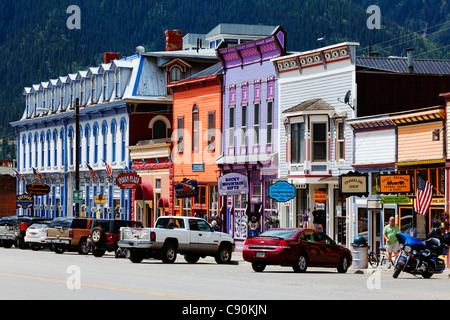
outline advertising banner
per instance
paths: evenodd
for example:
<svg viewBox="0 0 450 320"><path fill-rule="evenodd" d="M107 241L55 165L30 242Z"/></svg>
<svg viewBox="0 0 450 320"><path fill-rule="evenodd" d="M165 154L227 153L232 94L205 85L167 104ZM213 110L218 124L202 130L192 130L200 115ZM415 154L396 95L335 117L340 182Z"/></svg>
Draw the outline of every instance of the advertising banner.
<svg viewBox="0 0 450 320"><path fill-rule="evenodd" d="M248 180L247 176L240 174L234 173L230 173L218 178L218 190L219 196L232 195L247 194L249 189L248 188Z"/></svg>

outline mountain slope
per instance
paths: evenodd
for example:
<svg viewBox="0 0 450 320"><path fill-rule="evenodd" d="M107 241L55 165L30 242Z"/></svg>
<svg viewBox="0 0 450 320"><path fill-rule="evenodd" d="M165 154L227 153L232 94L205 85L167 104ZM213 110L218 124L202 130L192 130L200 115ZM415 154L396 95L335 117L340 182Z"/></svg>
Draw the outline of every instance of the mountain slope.
<svg viewBox="0 0 450 320"><path fill-rule="evenodd" d="M3 116L0 120L0 137L15 138L9 122L19 119L23 111L24 100L21 94L23 87L81 70L89 66L95 66L102 62L102 52L117 51L125 56L133 54L135 46L142 45L149 51L164 50L164 30L169 29L181 29L186 33L206 33L220 23L234 23L280 25L288 32L288 50L297 51L313 49L319 45L318 38L325 37L324 46L345 40L361 42L358 54L366 54L369 44L382 44L373 48L383 55L405 55L406 47L415 47L415 54L425 57L428 51L432 57L450 58L448 50L436 50L441 46L391 21L403 21L404 25L414 28L429 18L413 14L402 16L403 20L397 18L405 4L413 1L417 3L435 1L445 4L445 0L408 0L388 1L380 0L383 14L382 29L369 30L366 26L368 0L285 0L277 2L266 0L233 0L221 1L191 0L187 1L167 0L48 0L44 1L26 0L0 1L0 71L3 76L0 80L0 112ZM70 15L65 10L71 5L78 5L81 10L81 30L69 30L65 24ZM444 14L434 17L431 23L439 23L442 17L448 17L448 5L444 5ZM0 158L11 158L15 156L1 148ZM421 10L426 13L424 5Z"/></svg>

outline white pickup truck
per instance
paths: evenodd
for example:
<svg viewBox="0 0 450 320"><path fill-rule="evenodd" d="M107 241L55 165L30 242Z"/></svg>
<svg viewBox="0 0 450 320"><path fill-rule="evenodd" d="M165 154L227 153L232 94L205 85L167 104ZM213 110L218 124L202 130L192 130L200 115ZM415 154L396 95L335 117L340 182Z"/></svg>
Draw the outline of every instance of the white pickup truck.
<svg viewBox="0 0 450 320"><path fill-rule="evenodd" d="M172 263L176 261L177 253L183 254L187 262L194 263L198 261L200 257L213 256L217 263L229 263L234 249L234 241L232 237L225 233L215 231L208 222L203 219L192 217L170 216L159 217L156 223L156 228L142 228L122 227L120 230L120 239L118 243L120 248L125 248L129 251L127 255L133 263L140 263L143 259L148 258L160 259L165 263Z"/></svg>

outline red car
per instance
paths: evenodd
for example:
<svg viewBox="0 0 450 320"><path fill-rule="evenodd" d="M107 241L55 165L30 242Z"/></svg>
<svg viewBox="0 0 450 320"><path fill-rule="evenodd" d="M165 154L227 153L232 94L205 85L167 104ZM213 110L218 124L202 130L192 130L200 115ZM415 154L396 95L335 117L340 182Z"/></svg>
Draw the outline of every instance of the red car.
<svg viewBox="0 0 450 320"><path fill-rule="evenodd" d="M253 270L257 272L261 272L265 269L266 265L272 265L291 266L295 272L305 272L308 266L315 267L326 267L337 268L339 273L346 273L352 262L352 256L350 251L344 247L337 244L325 234L317 230L309 229L280 228L278 229L272 229L262 233L259 236L247 239L244 246L243 255L244 260L252 263Z"/></svg>

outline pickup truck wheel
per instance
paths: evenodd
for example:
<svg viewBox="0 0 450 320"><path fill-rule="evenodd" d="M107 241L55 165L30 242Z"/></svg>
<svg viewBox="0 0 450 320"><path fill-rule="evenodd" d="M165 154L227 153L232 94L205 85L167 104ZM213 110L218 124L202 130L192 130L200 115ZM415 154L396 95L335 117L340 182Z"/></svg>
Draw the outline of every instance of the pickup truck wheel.
<svg viewBox="0 0 450 320"><path fill-rule="evenodd" d="M231 260L232 252L230 247L228 246L222 246L224 245L220 246L215 256L215 260L218 264L222 264L229 263Z"/></svg>
<svg viewBox="0 0 450 320"><path fill-rule="evenodd" d="M167 245L166 243L162 249L162 255L161 260L162 258L163 263L174 263L176 259L177 255L177 252L175 246L172 244L168 243Z"/></svg>
<svg viewBox="0 0 450 320"><path fill-rule="evenodd" d="M53 247L53 251L58 254L62 254L66 251L65 250L64 246L60 245L54 245Z"/></svg>
<svg viewBox="0 0 450 320"><path fill-rule="evenodd" d="M141 263L144 258L144 254L141 252L133 250L129 251L129 258L131 262L136 263Z"/></svg>
<svg viewBox="0 0 450 320"><path fill-rule="evenodd" d="M86 239L81 239L78 245L78 253L82 255L87 255L89 253L90 249L90 248Z"/></svg>
<svg viewBox="0 0 450 320"><path fill-rule="evenodd" d="M198 254L194 254L190 253L191 254L185 254L184 256L185 260L189 263L194 263L198 262L198 261L200 257Z"/></svg>

